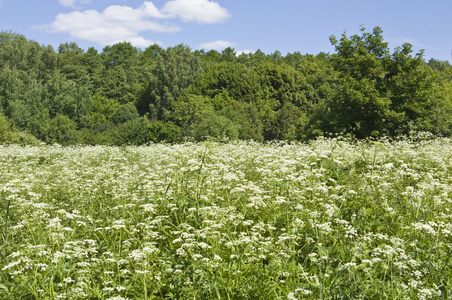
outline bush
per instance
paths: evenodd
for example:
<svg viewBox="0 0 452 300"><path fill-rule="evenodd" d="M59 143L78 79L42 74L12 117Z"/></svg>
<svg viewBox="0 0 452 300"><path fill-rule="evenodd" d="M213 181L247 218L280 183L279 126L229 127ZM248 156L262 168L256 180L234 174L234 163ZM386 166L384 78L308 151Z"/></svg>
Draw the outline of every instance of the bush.
<svg viewBox="0 0 452 300"><path fill-rule="evenodd" d="M155 143L160 142L164 142L177 143L181 141L181 133L180 128L171 122L164 122L162 121L152 122L145 116L132 121L128 121L118 128L118 135L115 144L120 145L143 145L151 142Z"/></svg>
<svg viewBox="0 0 452 300"><path fill-rule="evenodd" d="M238 138L242 140L253 140L263 142L263 128L262 123L259 118L257 110L251 104L241 103L237 102L235 105L226 107L219 112L220 115L228 118L234 123L237 128L238 132Z"/></svg>
<svg viewBox="0 0 452 300"><path fill-rule="evenodd" d="M8 141L9 141L11 133L10 132L10 126L8 121L4 115L0 114L0 143L4 143Z"/></svg>
<svg viewBox="0 0 452 300"><path fill-rule="evenodd" d="M46 142L51 143L66 143L66 135L70 132L76 130L76 123L67 116L65 115L57 114L56 117L51 120L49 125L50 125L47 131Z"/></svg>
<svg viewBox="0 0 452 300"><path fill-rule="evenodd" d="M127 103L127 104L119 106L119 107L114 114L111 119L113 123L118 124L122 124L128 121L134 120L139 118L140 117L138 111L136 107L133 103Z"/></svg>
<svg viewBox="0 0 452 300"><path fill-rule="evenodd" d="M196 141L200 141L208 139L219 140L225 139L234 140L238 139L239 132L237 127L232 120L226 117L219 115L211 115L202 121L194 127L193 135Z"/></svg>
<svg viewBox="0 0 452 300"><path fill-rule="evenodd" d="M23 146L27 145L32 146L37 146L42 144L43 142L31 134L27 132L15 132L11 134L11 137L10 142L14 144L22 145Z"/></svg>
<svg viewBox="0 0 452 300"><path fill-rule="evenodd" d="M158 122L154 122L150 124L149 129L149 131L153 133L156 138L156 142L157 142L180 143L182 139L181 129L171 121L167 122L159 121Z"/></svg>

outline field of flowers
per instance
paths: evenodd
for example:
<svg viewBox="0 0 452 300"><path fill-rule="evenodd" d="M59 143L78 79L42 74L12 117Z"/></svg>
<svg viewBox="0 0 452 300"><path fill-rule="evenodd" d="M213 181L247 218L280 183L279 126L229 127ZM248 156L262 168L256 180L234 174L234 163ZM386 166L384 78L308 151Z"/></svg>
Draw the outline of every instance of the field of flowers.
<svg viewBox="0 0 452 300"><path fill-rule="evenodd" d="M0 299L361 299L450 299L452 295L452 140L438 138L429 140L386 142L352 142L339 139L320 139L307 144L237 142L226 144L213 143L170 145L159 144L139 147L66 147L50 146L38 147L0 146Z"/></svg>

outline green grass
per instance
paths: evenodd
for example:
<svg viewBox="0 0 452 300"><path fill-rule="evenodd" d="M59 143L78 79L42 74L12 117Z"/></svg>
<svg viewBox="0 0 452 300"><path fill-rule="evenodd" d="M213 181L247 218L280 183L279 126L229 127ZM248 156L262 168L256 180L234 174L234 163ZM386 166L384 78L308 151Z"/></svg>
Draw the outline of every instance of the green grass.
<svg viewBox="0 0 452 300"><path fill-rule="evenodd" d="M372 143L325 139L306 144L258 143L155 145L144 147L30 147L0 146L0 299L450 299L452 295L452 199L452 141L448 139Z"/></svg>

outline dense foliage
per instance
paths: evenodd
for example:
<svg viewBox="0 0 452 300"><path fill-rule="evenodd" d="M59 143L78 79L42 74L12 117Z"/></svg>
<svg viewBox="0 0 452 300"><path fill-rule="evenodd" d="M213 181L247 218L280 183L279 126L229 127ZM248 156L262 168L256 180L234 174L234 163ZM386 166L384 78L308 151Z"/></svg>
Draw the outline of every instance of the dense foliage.
<svg viewBox="0 0 452 300"><path fill-rule="evenodd" d="M449 63L432 59L427 64L420 53L413 55L411 44L405 44L391 52L383 39L381 29L377 27L368 33L363 27L361 34L329 38L337 51L333 54L303 55L298 52L284 55L277 51L268 55L261 52L237 55L231 47L221 51L194 51L183 45L163 49L155 44L141 51L126 42L105 47L100 53L94 48L84 50L74 43L61 44L56 51L50 46L43 46L16 33L0 32L0 142L27 143L96 144L139 144L158 141L179 142L183 140L228 139L257 140L304 140L327 134L350 134L359 138L400 135L413 131L428 131L441 136L450 136L452 132L452 69Z"/></svg>
<svg viewBox="0 0 452 300"><path fill-rule="evenodd" d="M0 299L11 299L290 299L451 299L452 290L452 141L446 137L432 140L385 142L354 142L338 139L319 139L306 143L277 142L264 144L255 142L162 144L120 147L101 146L69 147L52 146L22 147L16 145L0 146Z"/></svg>

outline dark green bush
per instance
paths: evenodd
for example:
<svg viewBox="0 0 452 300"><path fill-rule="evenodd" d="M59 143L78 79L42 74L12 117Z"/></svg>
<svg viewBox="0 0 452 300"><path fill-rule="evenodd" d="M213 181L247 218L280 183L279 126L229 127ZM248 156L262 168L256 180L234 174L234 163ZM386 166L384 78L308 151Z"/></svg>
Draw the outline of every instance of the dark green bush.
<svg viewBox="0 0 452 300"><path fill-rule="evenodd" d="M124 123L128 121L134 120L139 118L139 114L137 109L135 105L132 103L126 103L128 104L121 105L116 111L113 116L111 120L116 124L120 124Z"/></svg>

